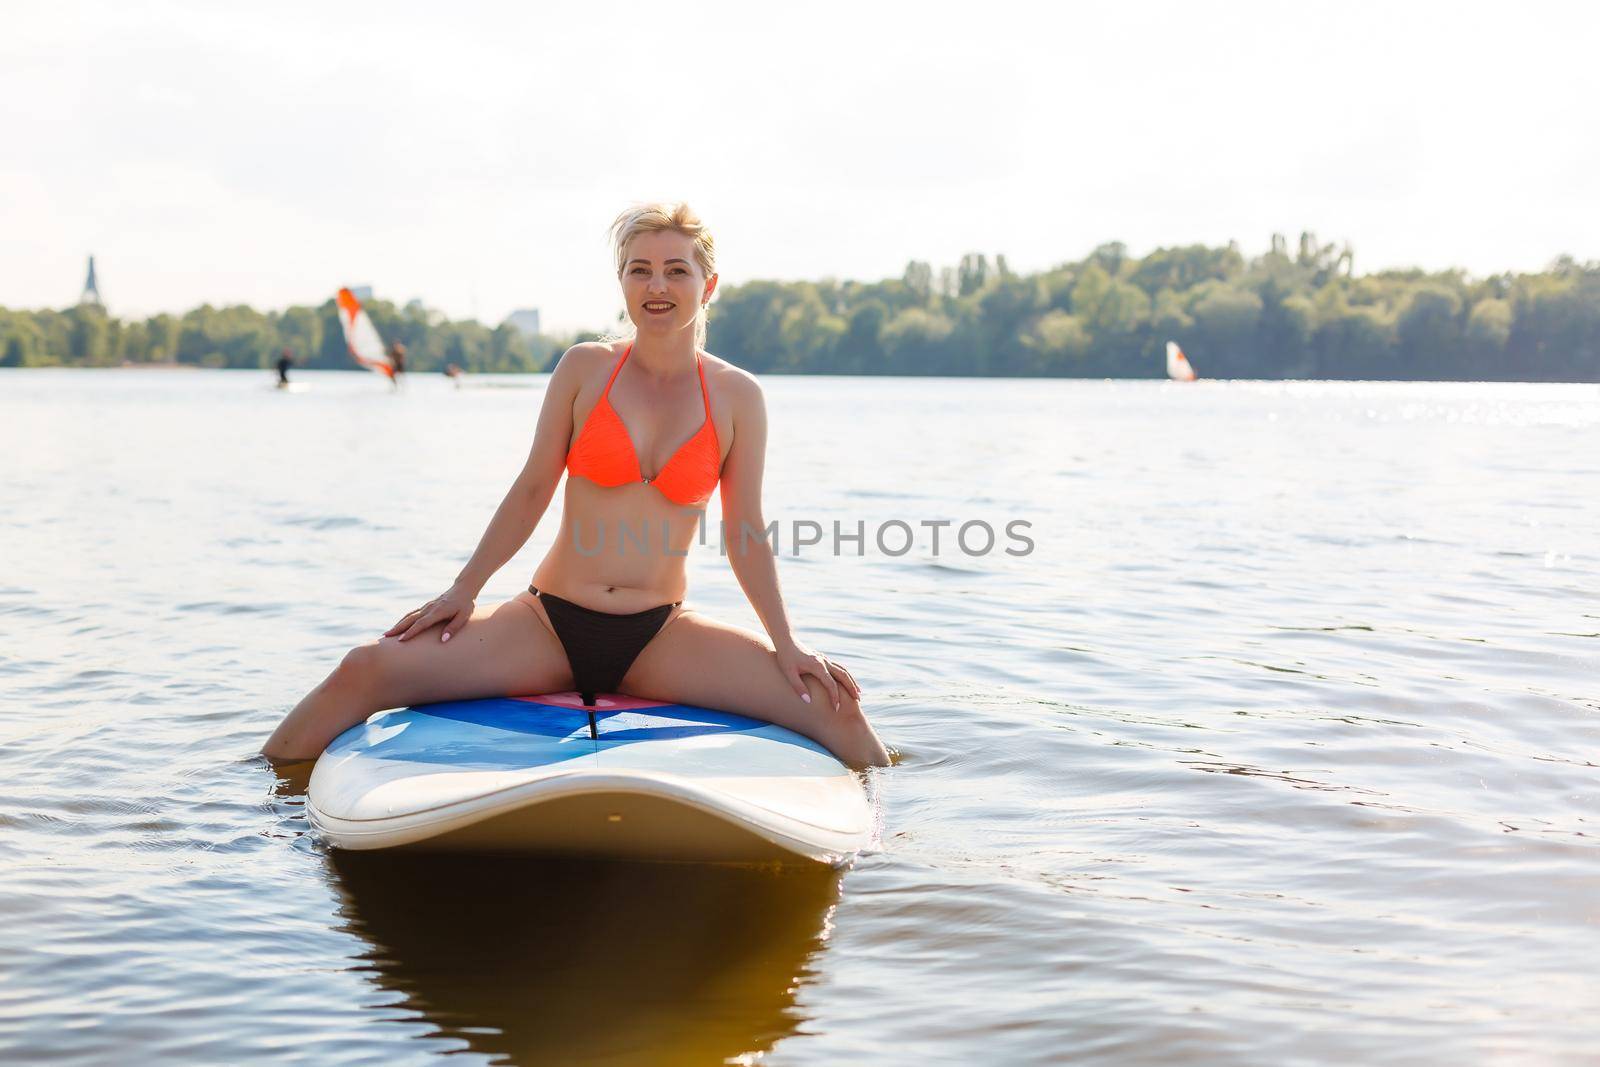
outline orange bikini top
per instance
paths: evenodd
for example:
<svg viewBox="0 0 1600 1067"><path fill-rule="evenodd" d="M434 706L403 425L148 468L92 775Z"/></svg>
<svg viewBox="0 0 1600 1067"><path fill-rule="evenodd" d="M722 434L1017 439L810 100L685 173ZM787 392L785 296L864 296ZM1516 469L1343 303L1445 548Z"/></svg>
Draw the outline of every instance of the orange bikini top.
<svg viewBox="0 0 1600 1067"><path fill-rule="evenodd" d="M598 402L590 412L565 457L568 475L584 477L603 487L614 487L633 482L652 484L674 503L687 506L708 499L720 476L720 452L699 352L695 354L706 418L699 430L666 462L654 478L644 478L630 434L608 399L610 388L632 348L630 343L612 372Z"/></svg>

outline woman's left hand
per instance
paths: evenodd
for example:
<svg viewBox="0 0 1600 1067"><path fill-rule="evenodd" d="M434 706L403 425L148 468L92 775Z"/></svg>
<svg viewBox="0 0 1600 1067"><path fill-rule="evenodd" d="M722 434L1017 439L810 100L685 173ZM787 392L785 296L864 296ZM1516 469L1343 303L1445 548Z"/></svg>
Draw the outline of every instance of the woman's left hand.
<svg viewBox="0 0 1600 1067"><path fill-rule="evenodd" d="M860 700L860 689L854 678L844 666L795 642L791 641L779 646L776 651L779 666L800 698L808 704L811 700L801 675L811 674L820 680L830 695L835 711L841 710L839 687L842 683L853 698Z"/></svg>

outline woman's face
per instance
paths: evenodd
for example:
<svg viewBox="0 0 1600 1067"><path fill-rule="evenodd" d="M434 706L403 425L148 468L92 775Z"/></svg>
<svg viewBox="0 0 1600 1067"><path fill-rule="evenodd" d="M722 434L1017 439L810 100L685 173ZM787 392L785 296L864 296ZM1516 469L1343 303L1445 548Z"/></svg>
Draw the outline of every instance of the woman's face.
<svg viewBox="0 0 1600 1067"><path fill-rule="evenodd" d="M628 314L640 333L662 336L681 330L693 331L697 314L716 286L717 276L705 277L695 259L693 240L687 236L669 230L637 235L625 248L621 284Z"/></svg>

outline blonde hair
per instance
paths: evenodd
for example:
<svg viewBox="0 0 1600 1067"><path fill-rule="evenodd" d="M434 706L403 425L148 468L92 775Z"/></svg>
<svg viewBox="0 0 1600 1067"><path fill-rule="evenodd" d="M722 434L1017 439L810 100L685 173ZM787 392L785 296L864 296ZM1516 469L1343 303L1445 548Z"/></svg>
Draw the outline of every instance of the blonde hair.
<svg viewBox="0 0 1600 1067"><path fill-rule="evenodd" d="M685 203L668 203L656 202L632 206L619 214L609 228L619 281L623 273L625 252L629 242L640 234L667 231L679 233L693 240L693 257L707 279L716 273L716 260L714 239L699 216ZM709 301L703 301L697 312L695 342L697 347L705 346ZM637 332L623 311L622 333L605 339L618 340L632 337Z"/></svg>

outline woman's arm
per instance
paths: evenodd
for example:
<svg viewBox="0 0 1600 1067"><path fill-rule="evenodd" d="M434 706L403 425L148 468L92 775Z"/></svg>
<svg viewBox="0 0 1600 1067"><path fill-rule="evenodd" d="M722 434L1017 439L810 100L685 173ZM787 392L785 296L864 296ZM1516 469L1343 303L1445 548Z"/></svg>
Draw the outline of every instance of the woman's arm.
<svg viewBox="0 0 1600 1067"><path fill-rule="evenodd" d="M801 700L811 702L801 674L812 673L826 686L836 710L840 703L838 683L822 658L797 642L780 592L774 553L767 537L761 499L767 436L767 418L764 395L756 379L740 376L734 395L734 440L722 472L720 489L724 524L723 538L731 568L773 643L780 666ZM858 698L853 682L847 681Z"/></svg>
<svg viewBox="0 0 1600 1067"><path fill-rule="evenodd" d="M582 365L591 355L585 350L601 346L586 344L567 349L551 374L527 460L489 524L477 548L456 579L454 587L469 592L474 599L491 577L526 543L549 504L563 472L567 448L571 437L573 404L583 378Z"/></svg>
<svg viewBox="0 0 1600 1067"><path fill-rule="evenodd" d="M741 377L735 397L733 444L722 470L720 489L724 525L723 538L730 565L750 602L776 647L795 640L779 588L775 562L770 543L766 538L761 496L767 435L767 419L763 392L755 380Z"/></svg>
<svg viewBox="0 0 1600 1067"><path fill-rule="evenodd" d="M587 342L566 350L548 381L529 456L489 523L477 547L449 590L428 604L409 613L387 632L404 640L443 621L445 625L439 638L444 641L470 617L472 606L485 584L529 539L548 506L563 473L566 449L571 436L573 403L584 376L585 364L597 357L592 350L605 347Z"/></svg>

